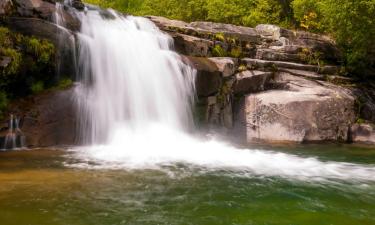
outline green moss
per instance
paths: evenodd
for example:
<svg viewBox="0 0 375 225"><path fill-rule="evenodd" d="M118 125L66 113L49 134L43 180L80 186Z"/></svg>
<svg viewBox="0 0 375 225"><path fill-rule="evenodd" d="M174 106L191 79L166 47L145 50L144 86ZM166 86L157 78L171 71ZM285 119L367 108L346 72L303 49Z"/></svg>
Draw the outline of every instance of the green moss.
<svg viewBox="0 0 375 225"><path fill-rule="evenodd" d="M225 36L223 33L216 33L214 36L215 40L225 42L226 41Z"/></svg>
<svg viewBox="0 0 375 225"><path fill-rule="evenodd" d="M233 48L232 48L230 52L230 56L236 58L241 58L243 55L242 48L240 47L235 47Z"/></svg>
<svg viewBox="0 0 375 225"><path fill-rule="evenodd" d="M227 56L227 54L225 50L219 45L215 45L213 49L212 50L212 55L215 57L223 57Z"/></svg>
<svg viewBox="0 0 375 225"><path fill-rule="evenodd" d="M59 89L65 89L71 87L73 85L73 81L72 80L68 78L65 78L61 80L60 81L57 87Z"/></svg>
<svg viewBox="0 0 375 225"><path fill-rule="evenodd" d="M6 108L8 104L8 101L6 93L2 91L0 91L0 119L4 118L3 117L4 111Z"/></svg>
<svg viewBox="0 0 375 225"><path fill-rule="evenodd" d="M36 57L38 62L40 63L47 64L53 57L55 52L55 48L53 44L50 42L46 40L41 40L37 39L34 37L25 37L23 40L24 47L25 45L26 52Z"/></svg>
<svg viewBox="0 0 375 225"><path fill-rule="evenodd" d="M41 81L39 81L37 82L33 84L32 83L31 90L34 95L35 94L42 93L40 92L44 91L44 83Z"/></svg>
<svg viewBox="0 0 375 225"><path fill-rule="evenodd" d="M3 48L1 49L0 50L0 54L4 56L12 58L11 59L11 61L9 65L2 71L2 75L6 75L4 76L15 74L19 71L20 66L22 59L22 54L16 50L11 48Z"/></svg>

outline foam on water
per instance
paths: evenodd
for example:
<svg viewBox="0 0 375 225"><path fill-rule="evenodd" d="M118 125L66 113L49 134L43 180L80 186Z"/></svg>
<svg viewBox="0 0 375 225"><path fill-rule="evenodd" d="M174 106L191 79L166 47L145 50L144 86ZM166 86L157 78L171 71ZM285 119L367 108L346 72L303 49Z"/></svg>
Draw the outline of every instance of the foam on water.
<svg viewBox="0 0 375 225"><path fill-rule="evenodd" d="M249 175L272 176L277 176L301 180L324 180L335 179L353 181L375 181L375 167L349 163L339 162L324 162L314 158L305 158L289 154L269 151L249 149L239 149L223 143L214 140L206 141L199 140L183 133L176 132L159 124L155 124L140 132L134 132L133 130L121 129L115 134L111 140L111 144L83 147L73 150L76 157L82 160L78 163L70 166L98 169L161 169L165 166L173 166L181 163L208 171L217 170L226 170L231 172Z"/></svg>

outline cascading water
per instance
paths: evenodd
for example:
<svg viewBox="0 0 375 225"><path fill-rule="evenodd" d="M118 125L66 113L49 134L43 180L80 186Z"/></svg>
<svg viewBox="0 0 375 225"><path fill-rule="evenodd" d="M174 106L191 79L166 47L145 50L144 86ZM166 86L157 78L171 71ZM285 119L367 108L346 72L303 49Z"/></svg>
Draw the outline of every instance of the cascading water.
<svg viewBox="0 0 375 225"><path fill-rule="evenodd" d="M313 158L304 158L287 154L256 150L241 150L212 140L204 142L195 139L186 132L192 125L191 105L194 95L194 70L183 63L180 57L171 50L172 39L161 31L151 22L144 18L118 15L115 11L102 11L98 9L89 9L79 14L82 24L82 31L78 34L79 44L79 73L82 79L75 92L79 109L81 141L88 147L74 148L75 156L84 161L73 165L106 168L157 168L178 163L193 164L201 168L236 171L259 175L278 176L299 179L330 179L375 180L375 168L354 164L335 162L323 162Z"/></svg>
<svg viewBox="0 0 375 225"><path fill-rule="evenodd" d="M25 145L25 137L19 127L20 119L15 116L12 113L8 122L8 130L4 140L3 150L12 149L16 149L23 148Z"/></svg>
<svg viewBox="0 0 375 225"><path fill-rule="evenodd" d="M82 77L82 85L77 90L77 94L81 118L81 136L84 143L109 144L111 138L122 132L124 128L131 132L141 133L155 125L161 125L177 131L187 129L191 120L190 105L192 101L194 73L193 69L183 63L178 55L170 50L172 39L159 31L155 25L146 19L134 17L124 17L117 15L114 11L100 12L96 10L90 10L82 16L82 30L79 35L80 47L80 73Z"/></svg>

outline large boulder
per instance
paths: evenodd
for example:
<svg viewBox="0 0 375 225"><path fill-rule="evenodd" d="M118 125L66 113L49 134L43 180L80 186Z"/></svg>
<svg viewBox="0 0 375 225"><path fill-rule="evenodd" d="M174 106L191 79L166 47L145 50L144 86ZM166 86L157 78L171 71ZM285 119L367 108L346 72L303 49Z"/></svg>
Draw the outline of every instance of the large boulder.
<svg viewBox="0 0 375 225"><path fill-rule="evenodd" d="M261 141L268 142L298 142L321 141L347 141L349 138L349 129L356 119L354 107L355 98L349 90L323 82L311 81L285 73L278 73L274 82L283 84L283 90L271 90L259 93L247 95L243 98L236 124L245 132L247 142Z"/></svg>

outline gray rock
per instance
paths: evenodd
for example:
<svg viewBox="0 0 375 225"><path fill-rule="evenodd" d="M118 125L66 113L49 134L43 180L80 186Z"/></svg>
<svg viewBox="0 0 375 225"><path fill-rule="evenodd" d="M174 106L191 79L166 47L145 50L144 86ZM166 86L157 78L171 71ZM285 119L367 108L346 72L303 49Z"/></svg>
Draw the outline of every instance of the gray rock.
<svg viewBox="0 0 375 225"><path fill-rule="evenodd" d="M193 22L189 24L189 28L190 27L199 32L216 34L220 33L226 36L227 37L232 37L237 39L241 41L244 41L252 43L258 43L260 40L260 36L256 31L254 28L239 26L228 24L219 23L207 22Z"/></svg>
<svg viewBox="0 0 375 225"><path fill-rule="evenodd" d="M17 6L17 11L20 17L37 17L48 20L52 20L53 13L55 12L56 8L55 9L55 4L53 4L49 2L41 0L14 0Z"/></svg>
<svg viewBox="0 0 375 225"><path fill-rule="evenodd" d="M174 39L174 42L175 50L181 54L199 57L207 57L211 55L211 50L214 45L212 41L196 37L186 35L177 33L171 33L171 35Z"/></svg>
<svg viewBox="0 0 375 225"><path fill-rule="evenodd" d="M223 77L229 77L235 74L236 71L238 67L238 59L226 57L215 57L213 58L209 58L209 60L215 63L218 69L222 74Z"/></svg>
<svg viewBox="0 0 375 225"><path fill-rule="evenodd" d="M233 90L234 94L239 95L258 92L261 91L265 90L265 87L272 77L273 73L271 72L266 72L254 70L250 71L244 71L237 74L236 75L236 81L234 85Z"/></svg>
<svg viewBox="0 0 375 225"><path fill-rule="evenodd" d="M278 68L292 69L299 70L314 72L318 72L322 74L333 74L337 73L338 69L338 67L334 66L326 66L320 67L313 65L309 65L290 62L276 61L270 61L257 59L245 58L240 61L244 64L250 69L257 69L269 71L273 71L278 70Z"/></svg>
<svg viewBox="0 0 375 225"><path fill-rule="evenodd" d="M349 126L354 123L356 117L354 107L355 98L350 91L324 82L316 82L286 74L278 74L275 82L284 82L284 90L271 90L255 94L245 96L241 106L243 119L239 118L238 121L243 121L236 126L243 126L246 136L246 140L250 143L255 141L270 142L298 142L321 141L348 141Z"/></svg>
<svg viewBox="0 0 375 225"><path fill-rule="evenodd" d="M356 143L360 143L375 144L375 125L373 124L354 124L351 128L351 136L352 134L351 140Z"/></svg>

